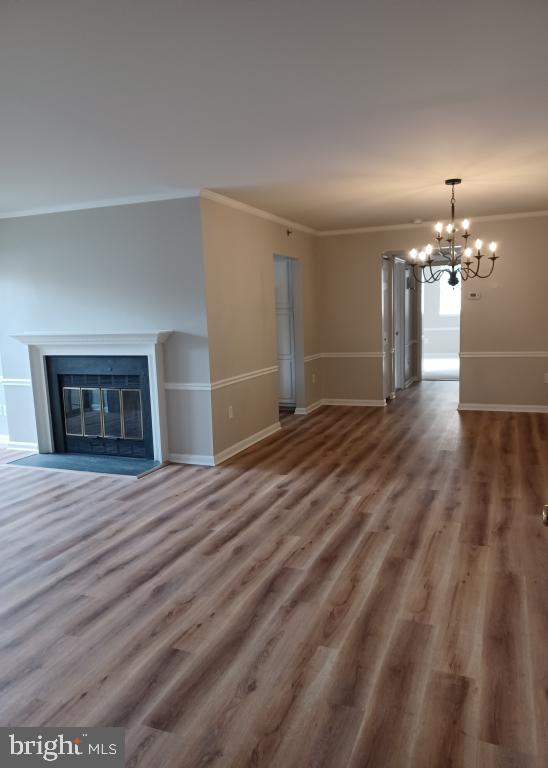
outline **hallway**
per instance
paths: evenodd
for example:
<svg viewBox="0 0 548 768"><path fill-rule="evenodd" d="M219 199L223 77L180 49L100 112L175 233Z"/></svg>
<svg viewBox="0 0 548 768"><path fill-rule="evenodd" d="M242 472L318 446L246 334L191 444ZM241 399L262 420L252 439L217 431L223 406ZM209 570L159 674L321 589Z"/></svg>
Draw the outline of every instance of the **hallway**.
<svg viewBox="0 0 548 768"><path fill-rule="evenodd" d="M348 768L542 767L548 763L547 635L548 623L547 529L540 524L540 510L548 495L548 414L457 412L457 382L425 382L405 391L386 408L322 407L309 416L286 417L282 431L216 468L171 465L139 480L0 465L0 659L0 724L125 726L128 767L258 766ZM3 450L0 463L16 456Z"/></svg>

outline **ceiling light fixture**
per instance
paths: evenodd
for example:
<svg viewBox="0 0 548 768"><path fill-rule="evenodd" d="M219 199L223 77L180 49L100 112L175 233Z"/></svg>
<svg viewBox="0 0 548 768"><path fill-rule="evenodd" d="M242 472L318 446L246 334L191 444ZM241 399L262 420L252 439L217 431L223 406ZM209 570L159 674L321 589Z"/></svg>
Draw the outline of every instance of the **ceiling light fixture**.
<svg viewBox="0 0 548 768"><path fill-rule="evenodd" d="M451 221L446 226L441 222L436 223L434 237L437 242L436 246L429 244L419 251L414 247L407 256L407 261L412 266L415 279L422 283L432 283L440 280L445 273L449 275L449 284L454 287L459 283L459 274L463 281L477 277L483 279L489 277L493 272L496 259L497 243L491 241L489 246L491 266L482 274L482 260L485 254L481 252L483 241L479 238L474 241L474 249L468 245L468 241L471 236L469 219L463 219L461 237L463 241L462 245L457 244L457 237L460 230L455 223L455 202L454 187L460 184L462 180L458 178L445 180L446 185L451 186Z"/></svg>

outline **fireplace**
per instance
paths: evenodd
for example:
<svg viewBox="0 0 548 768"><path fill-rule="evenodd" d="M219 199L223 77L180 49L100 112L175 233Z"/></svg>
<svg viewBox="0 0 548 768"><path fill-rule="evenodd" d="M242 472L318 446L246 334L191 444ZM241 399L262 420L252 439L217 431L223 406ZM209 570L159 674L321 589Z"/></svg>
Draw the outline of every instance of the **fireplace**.
<svg viewBox="0 0 548 768"><path fill-rule="evenodd" d="M145 356L62 356L46 356L46 364L54 446L55 452L122 456L136 458L153 458L154 452L152 435L148 362Z"/></svg>
<svg viewBox="0 0 548 768"><path fill-rule="evenodd" d="M76 452L84 459L86 454L114 451L117 456L151 456L158 462L166 461L168 453L168 426L166 417L163 372L164 343L170 335L170 331L89 333L24 333L12 337L28 347L39 453ZM82 369L82 361L86 361L86 368Z"/></svg>

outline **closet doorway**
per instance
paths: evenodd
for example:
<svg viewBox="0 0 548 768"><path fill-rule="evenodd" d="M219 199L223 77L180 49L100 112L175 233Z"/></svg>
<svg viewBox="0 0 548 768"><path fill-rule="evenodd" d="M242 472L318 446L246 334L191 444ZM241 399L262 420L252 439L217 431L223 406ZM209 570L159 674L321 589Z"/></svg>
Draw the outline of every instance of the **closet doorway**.
<svg viewBox="0 0 548 768"><path fill-rule="evenodd" d="M296 406L295 322L294 301L294 260L288 257L275 255L274 260L275 288L275 303L277 338L277 361L279 373L279 386L278 403L281 411L294 411Z"/></svg>

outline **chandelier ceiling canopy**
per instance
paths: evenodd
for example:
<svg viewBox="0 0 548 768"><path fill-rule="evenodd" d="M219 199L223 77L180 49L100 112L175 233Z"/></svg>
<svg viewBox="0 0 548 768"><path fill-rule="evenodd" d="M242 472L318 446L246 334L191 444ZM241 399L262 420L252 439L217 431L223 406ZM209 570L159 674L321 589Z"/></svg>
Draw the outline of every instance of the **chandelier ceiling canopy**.
<svg viewBox="0 0 548 768"><path fill-rule="evenodd" d="M492 263L483 262L485 255L482 251L483 241L479 238L475 239L473 248L468 244L471 236L469 219L463 219L460 229L455 222L455 199L454 188L463 181L457 177L445 181L446 185L451 186L451 221L446 225L439 221L434 227L436 245L429 244L420 250L413 248L407 256L408 263L412 266L415 279L422 283L432 283L440 280L445 273L449 275L448 283L454 287L459 283L459 274L462 281L477 277L483 279L488 277L493 273L496 259L497 243L490 241L488 260Z"/></svg>

